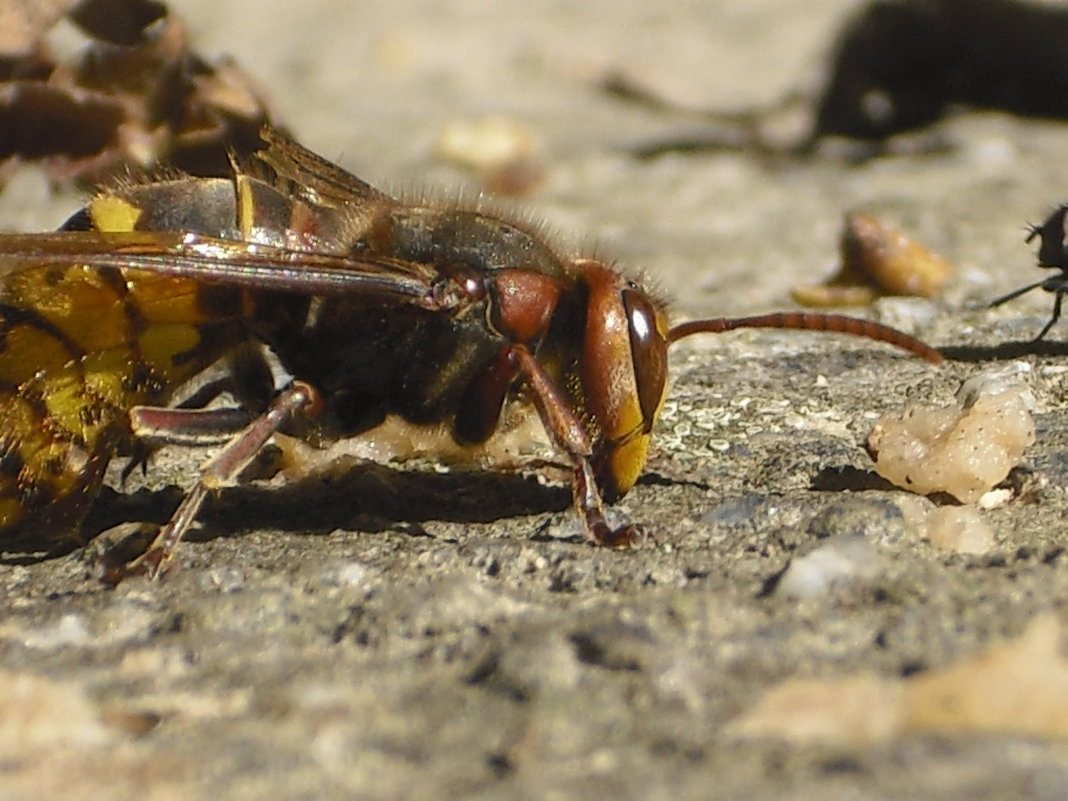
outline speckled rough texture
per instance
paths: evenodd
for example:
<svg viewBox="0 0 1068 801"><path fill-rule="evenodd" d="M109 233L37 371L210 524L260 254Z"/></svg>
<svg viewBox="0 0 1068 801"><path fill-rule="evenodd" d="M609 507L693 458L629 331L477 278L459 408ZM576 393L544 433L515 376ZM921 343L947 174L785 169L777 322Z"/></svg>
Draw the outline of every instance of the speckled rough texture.
<svg viewBox="0 0 1068 801"><path fill-rule="evenodd" d="M482 0L381 3L175 0L204 52L232 54L258 80L302 141L386 188L459 184L464 177L431 159L434 138L451 119L500 112L524 124L542 142L547 178L523 205L562 233L651 276L681 316L789 308L788 287L831 272L843 212L859 206L904 229L955 262L959 272L943 303L882 301L875 312L958 356L940 370L867 341L805 334L733 334L688 341L673 353L672 386L646 476L617 509L655 531L657 544L630 553L598 550L576 541L566 493L521 477L387 472L276 489L254 486L227 492L179 552L180 571L158 586L132 579L112 592L93 583L82 551L42 562L7 558L0 566L0 670L47 681L0 686L0 706L39 716L24 731L0 713L0 797L11 799L585 798L590 799L1061 799L1068 795L1068 749L1064 743L994 735L910 736L876 746L806 746L732 740L725 728L775 683L791 676L832 677L863 669L891 677L947 665L1018 632L1041 610L1063 613L1068 597L1064 483L1068 470L1068 323L1038 355L982 348L1029 340L1048 315L1050 297L1037 292L992 312L967 307L1037 278L1023 229L1068 196L1068 126L992 113L961 116L943 126L954 147L934 155L890 157L855 166L827 158L769 166L745 154L720 152L635 160L625 146L700 124L698 117L625 103L595 89L590 77L606 67L623 67L683 104L721 109L763 105L816 80L834 31L857 3L790 0L652 3L526 1L521 8ZM995 550L981 556L946 555L911 531L898 493L873 480L862 443L874 419L911 401L947 403L983 358L1022 358L1037 405L1038 441L1027 454L1024 497L983 514L996 533ZM873 561L850 583L802 601L772 590L786 565L831 537L867 537ZM47 205L40 182L26 173L0 197L0 225L36 229L54 226L74 205L69 196ZM104 501L124 520L174 503L174 490ZM187 478L204 457L194 452L152 474L161 486Z"/></svg>

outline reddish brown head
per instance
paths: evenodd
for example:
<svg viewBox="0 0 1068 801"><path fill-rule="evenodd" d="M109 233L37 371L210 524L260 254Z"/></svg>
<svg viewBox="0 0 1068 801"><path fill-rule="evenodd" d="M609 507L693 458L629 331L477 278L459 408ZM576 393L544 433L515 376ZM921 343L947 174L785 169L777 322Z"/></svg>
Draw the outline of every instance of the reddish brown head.
<svg viewBox="0 0 1068 801"><path fill-rule="evenodd" d="M581 361L581 383L587 411L595 422L596 435L591 459L603 496L610 501L625 494L641 475L646 462L651 433L665 397L668 346L684 337L699 333L715 333L740 328L786 328L844 333L887 342L938 364L942 359L938 352L921 341L895 329L877 323L835 314L779 313L743 318L721 318L693 321L668 328L665 308L635 282L627 279L599 262L587 259L575 263L588 290L587 311Z"/></svg>
<svg viewBox="0 0 1068 801"><path fill-rule="evenodd" d="M668 330L665 309L639 285L596 261L583 260L575 263L588 290L587 311L581 363L581 380L588 411L594 419L599 434L592 460L602 494L610 501L626 493L640 476L646 461L651 431L663 402L666 387Z"/></svg>

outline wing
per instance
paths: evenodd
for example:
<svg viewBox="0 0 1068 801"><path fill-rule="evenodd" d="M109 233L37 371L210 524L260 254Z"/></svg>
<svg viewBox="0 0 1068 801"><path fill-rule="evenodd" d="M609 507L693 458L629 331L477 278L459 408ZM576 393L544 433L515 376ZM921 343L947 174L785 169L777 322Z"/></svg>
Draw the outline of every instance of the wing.
<svg viewBox="0 0 1068 801"><path fill-rule="evenodd" d="M394 203L394 199L352 174L304 147L275 129L264 127L259 135L269 146L252 155L253 161L266 165L280 177L291 182L301 196L312 196L315 204L338 207L357 202Z"/></svg>
<svg viewBox="0 0 1068 801"><path fill-rule="evenodd" d="M460 304L459 289L430 265L382 256L340 255L289 249L187 233L66 231L49 233L0 235L0 284L9 273L79 265L102 269L129 269L193 279L203 283L317 296L336 296L360 294L445 312Z"/></svg>

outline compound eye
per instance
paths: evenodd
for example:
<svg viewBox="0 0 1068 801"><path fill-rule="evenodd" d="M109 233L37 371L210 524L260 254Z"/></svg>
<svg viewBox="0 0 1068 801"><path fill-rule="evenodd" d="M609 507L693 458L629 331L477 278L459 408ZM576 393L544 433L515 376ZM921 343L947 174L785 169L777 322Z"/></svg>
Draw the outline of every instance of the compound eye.
<svg viewBox="0 0 1068 801"><path fill-rule="evenodd" d="M667 343L658 326L658 313L643 291L627 289L622 292L622 299L627 315L631 350L635 380L643 421L644 434L651 431L664 394L667 368Z"/></svg>

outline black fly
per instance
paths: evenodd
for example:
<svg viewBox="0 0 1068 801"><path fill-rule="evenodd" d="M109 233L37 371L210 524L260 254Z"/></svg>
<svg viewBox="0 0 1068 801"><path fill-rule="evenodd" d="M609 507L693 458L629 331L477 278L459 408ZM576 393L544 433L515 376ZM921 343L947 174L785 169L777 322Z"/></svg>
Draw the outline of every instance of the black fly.
<svg viewBox="0 0 1068 801"><path fill-rule="evenodd" d="M1041 341L1061 316L1063 299L1068 290L1068 208L1068 204L1063 204L1039 226L1031 226L1025 241L1029 244L1037 236L1040 242L1037 257L1039 267L1059 269L1060 273L1015 290L991 302L989 307L993 308L1001 305L1039 287L1055 295L1054 305L1051 318L1033 341Z"/></svg>

